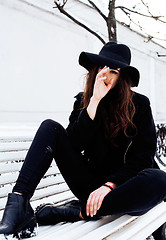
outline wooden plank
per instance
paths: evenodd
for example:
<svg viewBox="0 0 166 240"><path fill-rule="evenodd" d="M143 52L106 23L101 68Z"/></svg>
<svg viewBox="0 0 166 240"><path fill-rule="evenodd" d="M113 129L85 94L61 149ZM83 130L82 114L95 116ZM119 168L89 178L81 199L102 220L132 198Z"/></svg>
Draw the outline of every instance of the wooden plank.
<svg viewBox="0 0 166 240"><path fill-rule="evenodd" d="M17 142L28 141L32 141L34 137L34 135L33 134L21 133L15 132L17 133L10 134L12 133L7 134L3 133L0 135L0 142Z"/></svg>
<svg viewBox="0 0 166 240"><path fill-rule="evenodd" d="M34 194L31 200L33 201L45 198L49 196L53 196L54 195L56 199L56 195L60 194L58 193L63 193L67 191L69 191L69 189L66 183L60 183L62 184L57 184L52 186L44 187L46 188L37 189ZM2 197L4 198L0 198L0 209L3 209L5 205L6 199L8 197Z"/></svg>
<svg viewBox="0 0 166 240"><path fill-rule="evenodd" d="M41 179L41 180L38 186L37 185L37 189L40 189L45 187L52 186L58 184L63 183L65 182L61 174L57 174L56 176L52 175ZM15 184L15 181L14 183L5 185L5 187L1 187L0 190L0 198L5 197L11 192Z"/></svg>
<svg viewBox="0 0 166 240"><path fill-rule="evenodd" d="M44 197L41 199L35 199L35 201L31 201L31 204L33 208L34 209L41 204L46 203L53 203L57 205L59 205L65 202L75 198L75 197L71 191L70 190L65 192L59 193L57 195L53 195L45 197Z"/></svg>
<svg viewBox="0 0 166 240"><path fill-rule="evenodd" d="M59 224L52 226L43 226L38 228L38 234L35 238L34 236L34 240L43 240L48 239L46 240L55 239L61 240L61 238L56 238L54 237L57 231L58 232L66 232L64 233L68 234L70 233L70 229L72 229L73 223L59 223ZM81 222L77 222L74 226L74 228L76 224L79 225L80 225Z"/></svg>
<svg viewBox="0 0 166 240"><path fill-rule="evenodd" d="M27 153L27 151L25 150L21 151L17 151L9 152L1 152L0 155L0 162L14 161L23 160L24 160Z"/></svg>
<svg viewBox="0 0 166 240"><path fill-rule="evenodd" d="M41 199L48 196L55 195L59 193L65 192L69 190L69 189L66 183L61 183L63 184L59 184L55 186L51 186L37 190L35 192L34 196L32 197L32 201L36 200L37 199Z"/></svg>
<svg viewBox="0 0 166 240"><path fill-rule="evenodd" d="M0 147L0 152L6 152L13 151L24 150L28 150L31 144L31 141L26 141L28 142L23 141L25 142L1 142Z"/></svg>
<svg viewBox="0 0 166 240"><path fill-rule="evenodd" d="M42 178L42 179L38 186L37 185L37 189L39 189L50 186L60 184L65 182L65 181L61 174L57 174L56 176L52 176L52 175L45 178Z"/></svg>
<svg viewBox="0 0 166 240"><path fill-rule="evenodd" d="M117 240L121 239L126 240L138 240L147 238L147 237L165 222L166 222L166 203L164 202L161 203L152 209L147 213L139 217L133 221L131 222L123 228L119 229L119 231L112 234L106 238L103 239L112 240Z"/></svg>
<svg viewBox="0 0 166 240"><path fill-rule="evenodd" d="M105 217L99 220L95 221L81 221L73 223L62 224L62 223L51 227L50 225L50 228L45 228L42 232L42 228L44 227L39 227L39 232L38 236L34 237L34 240L43 239L48 240L52 237L51 236L55 238L53 239L70 240L76 240L88 233L91 232L97 228L98 228L106 224L111 221L113 221L118 217L116 216L108 216L110 217ZM91 239L91 240L94 239L96 240L96 237L92 238Z"/></svg>
<svg viewBox="0 0 166 240"><path fill-rule="evenodd" d="M0 176L0 180L1 186L7 184L14 183L16 180L18 176L19 172L8 172L10 173L3 174ZM50 167L46 173L45 176L49 176L59 174L59 170L57 166L53 167Z"/></svg>
<svg viewBox="0 0 166 240"><path fill-rule="evenodd" d="M0 174L15 172L18 172L20 170L23 163L23 161L19 161L21 162L6 162L8 163L3 162L3 164L1 161L0 166Z"/></svg>
<svg viewBox="0 0 166 240"><path fill-rule="evenodd" d="M0 174L15 172L20 171L21 168L23 163L23 160L19 162L15 161L16 162L6 162L8 163L1 162L0 165ZM55 170L55 173L58 173L59 171L59 170L56 165L54 160L53 160L50 167L51 168Z"/></svg>
<svg viewBox="0 0 166 240"><path fill-rule="evenodd" d="M137 217L134 216L124 215L111 222L109 222L103 225L104 226L96 227L97 228L90 232L87 232L89 233L83 235L82 237L76 239L81 240L90 240L92 239L99 240L103 239L110 234L115 232L127 225L131 222L137 218ZM65 240L64 238L63 240Z"/></svg>

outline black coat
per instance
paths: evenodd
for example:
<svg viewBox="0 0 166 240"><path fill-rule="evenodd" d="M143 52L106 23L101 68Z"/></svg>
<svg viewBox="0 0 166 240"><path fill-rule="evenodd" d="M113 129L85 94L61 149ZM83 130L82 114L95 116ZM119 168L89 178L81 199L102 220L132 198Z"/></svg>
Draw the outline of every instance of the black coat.
<svg viewBox="0 0 166 240"><path fill-rule="evenodd" d="M102 179L103 182L111 181L117 184L121 184L132 177L136 175L143 169L157 167L157 165L154 161L154 157L156 149L156 134L155 127L151 111L149 99L145 96L135 92L133 100L136 108L136 112L133 120L137 128L137 132L136 136L128 138L122 133L118 136L118 147L110 144L110 142L105 138L101 122L101 120L97 116L93 121L88 114L86 108L81 109L81 101L82 93L80 93L76 96L76 100L74 104L74 108L69 119L69 124L66 130L73 146L77 152L80 152L80 154L91 170L94 175Z"/></svg>

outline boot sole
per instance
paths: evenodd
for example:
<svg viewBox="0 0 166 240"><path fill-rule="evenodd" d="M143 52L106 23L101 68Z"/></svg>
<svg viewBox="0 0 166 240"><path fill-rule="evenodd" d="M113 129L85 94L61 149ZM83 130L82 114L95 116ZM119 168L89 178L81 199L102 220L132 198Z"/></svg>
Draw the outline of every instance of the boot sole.
<svg viewBox="0 0 166 240"><path fill-rule="evenodd" d="M36 218L34 217L29 220L24 222L24 223L19 226L13 234L0 234L0 240L9 240L18 239L29 238L37 235L37 229L38 225L36 221Z"/></svg>
<svg viewBox="0 0 166 240"><path fill-rule="evenodd" d="M13 236L15 237L15 236L19 238L17 239L28 238L38 235L37 234L37 229L38 225L36 221L36 218L34 217L33 216L30 220L26 221L18 227Z"/></svg>

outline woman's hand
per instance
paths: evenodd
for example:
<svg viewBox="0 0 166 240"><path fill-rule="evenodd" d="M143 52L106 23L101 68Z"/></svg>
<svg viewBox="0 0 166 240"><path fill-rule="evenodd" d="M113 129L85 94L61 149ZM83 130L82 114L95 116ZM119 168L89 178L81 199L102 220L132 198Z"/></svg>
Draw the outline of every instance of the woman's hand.
<svg viewBox="0 0 166 240"><path fill-rule="evenodd" d="M86 212L87 216L91 215L89 216L93 217L96 214L98 209L99 210L102 204L104 198L111 190L111 189L105 186L101 186L101 187L92 192L89 196L88 201L87 199Z"/></svg>
<svg viewBox="0 0 166 240"><path fill-rule="evenodd" d="M96 76L95 82L93 90L93 94L90 100L90 102L87 108L88 115L89 115L92 120L94 120L96 113L97 108L100 101L108 92L112 87L113 81L112 75L108 80L107 73L109 70L109 68L105 67L101 70L99 70L98 74ZM113 76L114 78L114 75ZM105 83L106 82L108 83Z"/></svg>
<svg viewBox="0 0 166 240"><path fill-rule="evenodd" d="M108 92L111 88L112 87L113 79L113 78L108 81L107 76L107 71L109 71L109 68L107 67L105 67L101 70L100 70L96 76L96 78L93 91L93 95L92 97L98 101L100 101ZM108 82L107 84L104 82Z"/></svg>

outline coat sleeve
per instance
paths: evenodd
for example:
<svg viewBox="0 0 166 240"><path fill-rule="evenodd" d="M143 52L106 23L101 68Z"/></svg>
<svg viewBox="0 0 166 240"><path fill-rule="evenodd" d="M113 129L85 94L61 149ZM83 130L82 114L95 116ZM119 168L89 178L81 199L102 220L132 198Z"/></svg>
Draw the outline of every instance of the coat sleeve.
<svg viewBox="0 0 166 240"><path fill-rule="evenodd" d="M109 181L113 182L119 185L130 179L131 177L135 176L141 171L144 169L149 168L153 168L154 162L154 157L156 150L156 142L157 144L156 132L154 123L150 106L149 100L147 99L148 103L144 106L139 106L137 109L137 121L136 119L137 133L135 137L134 136L128 147L126 150L124 157L124 166L122 167L116 172L109 177Z"/></svg>
<svg viewBox="0 0 166 240"><path fill-rule="evenodd" d="M83 151L93 138L96 130L96 125L95 121L90 118L87 112L87 110L86 108L82 108L81 103L82 93L80 93L76 96L76 100L74 104L73 110L69 118L69 124L67 128L66 129L67 133L72 144L76 149Z"/></svg>

